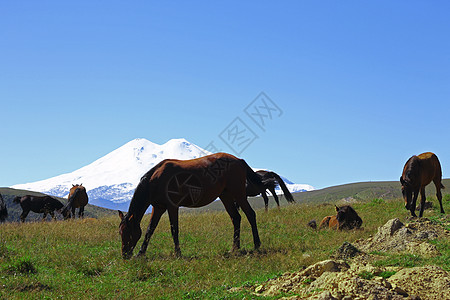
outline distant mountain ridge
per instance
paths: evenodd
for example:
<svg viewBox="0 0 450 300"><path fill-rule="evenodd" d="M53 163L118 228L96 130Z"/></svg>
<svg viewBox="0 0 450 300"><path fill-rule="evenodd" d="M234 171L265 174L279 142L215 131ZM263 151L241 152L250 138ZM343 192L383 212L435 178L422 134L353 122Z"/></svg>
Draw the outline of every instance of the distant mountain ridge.
<svg viewBox="0 0 450 300"><path fill-rule="evenodd" d="M185 139L172 139L161 145L152 142L142 138L133 140L86 166L72 172L36 182L15 185L10 188L34 191L60 197L67 197L71 184L82 183L88 191L89 203L106 208L127 210L135 188L144 174L162 160L172 158L185 160L201 157L211 153L198 146L189 142ZM296 184L283 177L288 187L291 192L307 191L314 190L312 186L304 184Z"/></svg>

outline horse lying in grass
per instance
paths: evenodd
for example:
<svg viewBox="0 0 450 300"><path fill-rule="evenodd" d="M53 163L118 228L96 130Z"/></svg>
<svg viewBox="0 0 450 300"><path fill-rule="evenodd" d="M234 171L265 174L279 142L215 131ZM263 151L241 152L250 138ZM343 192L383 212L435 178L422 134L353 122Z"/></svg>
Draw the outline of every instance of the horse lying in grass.
<svg viewBox="0 0 450 300"><path fill-rule="evenodd" d="M279 175L274 172L261 170L255 172L259 175L264 186L264 190L262 193L259 188L259 187L251 183L247 182L246 191L247 196L256 196L260 194L263 198L265 203L265 210L268 211L268 204L269 200L266 194L266 190L269 190L273 196L278 208L280 207L278 196L275 191L276 187L280 186L287 200L287 201L291 203L295 201L292 195Z"/></svg>
<svg viewBox="0 0 450 300"><path fill-rule="evenodd" d="M436 195L439 201L440 207L440 213L445 214L442 203L442 196L441 189L445 188L442 183L442 172L440 163L436 155L430 152L426 152L416 156L412 156L405 164L402 175L400 178L402 192L405 203L405 208L410 211L412 216L416 217L415 211L417 198L420 191L421 199L419 217L422 217L424 211L426 198L425 193L425 188L432 180L436 188Z"/></svg>
<svg viewBox="0 0 450 300"><path fill-rule="evenodd" d="M155 166L142 177L131 200L128 212L125 216L120 210L119 213L121 220L119 231L122 241L122 257L127 260L132 256L133 250L142 234L140 223L148 207L152 204L152 211L148 228L138 255L145 255L149 241L162 215L168 210L171 231L175 247L176 256L181 256L178 235L178 211L180 206L189 207L202 207L212 202L219 197L231 219L234 227L233 240L233 250L240 249L240 227L241 217L236 207L237 203L245 214L251 226L255 250L259 248L261 244L257 228L256 215L247 200L246 191L246 180L256 185L263 191L264 187L259 176L249 167L245 161L225 153L218 153L195 159L187 160L166 159ZM198 224L198 226L207 229L208 224Z"/></svg>
<svg viewBox="0 0 450 300"><path fill-rule="evenodd" d="M345 229L351 230L352 229L357 229L361 227L363 221L352 207L347 205L348 206L337 207L336 205L335 207L337 214L332 216L328 216L322 219L319 225L319 229L327 228L338 229L340 230Z"/></svg>
<svg viewBox="0 0 450 300"><path fill-rule="evenodd" d="M22 214L20 215L20 219L23 223L30 211L37 213L43 213L43 221L49 213L54 220L55 218L54 210L60 212L64 205L58 200L54 198L47 195L45 196L38 196L26 195L21 197L17 196L12 202L20 204L22 210ZM65 218L67 213L61 212Z"/></svg>

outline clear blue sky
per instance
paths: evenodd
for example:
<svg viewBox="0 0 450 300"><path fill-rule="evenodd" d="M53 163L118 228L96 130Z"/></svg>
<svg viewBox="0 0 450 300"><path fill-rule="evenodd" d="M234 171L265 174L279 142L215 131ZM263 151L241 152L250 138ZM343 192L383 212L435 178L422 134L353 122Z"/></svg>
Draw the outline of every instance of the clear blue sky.
<svg viewBox="0 0 450 300"><path fill-rule="evenodd" d="M450 102L450 4L446 1L131 1L0 1L0 93L1 109L0 186L31 182L73 171L95 160L135 138L140 137L159 143L182 137L204 148L212 141L225 152L234 153L218 136L238 116L258 137L239 155L253 166L272 169L298 183L307 183L317 188L359 181L398 180L405 162L410 156L427 151L434 151L441 161L445 178L450 176L450 141L449 124ZM284 112L267 121L263 132L243 111L263 91Z"/></svg>

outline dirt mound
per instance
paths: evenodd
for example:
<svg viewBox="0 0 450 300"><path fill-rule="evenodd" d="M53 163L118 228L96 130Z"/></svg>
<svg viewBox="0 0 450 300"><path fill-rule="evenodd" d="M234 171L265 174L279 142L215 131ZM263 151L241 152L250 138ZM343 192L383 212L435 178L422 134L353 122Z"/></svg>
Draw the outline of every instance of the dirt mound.
<svg viewBox="0 0 450 300"><path fill-rule="evenodd" d="M434 245L430 244L426 241L435 239L439 237L445 238L443 237L449 238L450 236L449 232L434 222L424 218L422 219L417 219L405 225L398 219L394 219L390 220L384 225L379 228L377 234L373 237L366 240L358 241L355 244L356 247L365 252L373 252L377 251L382 252L389 252L393 253L406 252L429 256L439 255L439 253Z"/></svg>
<svg viewBox="0 0 450 300"><path fill-rule="evenodd" d="M353 245L346 242L338 249L332 259L319 262L298 272L288 273L251 288L255 294L267 296L278 296L284 294L296 294L288 299L446 299L450 293L450 273L436 266L429 266L409 268L393 267L380 267L370 264L377 256L373 251L396 253L417 253L423 255L439 255L438 249L426 241L430 239L449 238L449 232L444 227L426 219L417 219L405 225L397 219L393 219L380 227L376 235L368 239L358 241Z"/></svg>

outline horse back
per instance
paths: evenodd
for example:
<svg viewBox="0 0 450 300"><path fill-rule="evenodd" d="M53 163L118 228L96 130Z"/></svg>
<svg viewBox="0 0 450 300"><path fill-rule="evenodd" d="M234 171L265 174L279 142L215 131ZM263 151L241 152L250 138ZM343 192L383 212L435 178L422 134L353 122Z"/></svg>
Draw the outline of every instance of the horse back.
<svg viewBox="0 0 450 300"><path fill-rule="evenodd" d="M417 188L423 187L427 185L432 181L436 181L440 182L442 178L442 173L441 166L439 160L435 154L431 152L426 152L416 156L412 156L406 163L403 170L402 177L405 180L411 183L411 185Z"/></svg>
<svg viewBox="0 0 450 300"><path fill-rule="evenodd" d="M245 194L246 170L242 160L230 154L224 153L218 153L191 160L186 160L166 159L149 171L141 180L149 180L150 184L155 187L158 195L167 195L170 200L179 206L192 207L200 207L209 204L222 194L222 192L228 187L231 192L239 191ZM165 197L161 197L160 201L164 201Z"/></svg>

